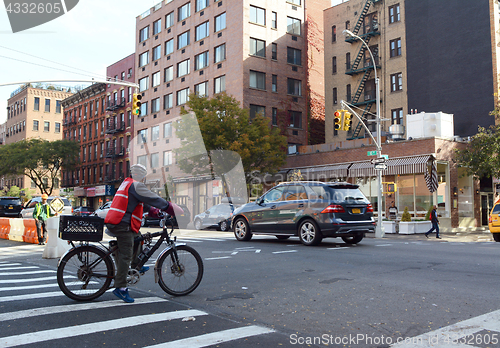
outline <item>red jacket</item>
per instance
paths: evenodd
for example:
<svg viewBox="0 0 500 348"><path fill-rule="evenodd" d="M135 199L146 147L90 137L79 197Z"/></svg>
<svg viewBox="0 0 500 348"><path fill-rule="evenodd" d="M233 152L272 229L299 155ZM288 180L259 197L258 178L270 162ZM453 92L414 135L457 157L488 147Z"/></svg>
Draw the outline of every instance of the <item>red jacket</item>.
<svg viewBox="0 0 500 348"><path fill-rule="evenodd" d="M129 188L135 181L131 178L126 178L120 186L117 191L113 199L110 209L106 215L105 222L107 224L111 224L115 225L119 224L122 220L126 212L128 204L129 198ZM140 228L143 214L143 203L139 203L135 208L132 213L131 222L131 228L134 232L138 233Z"/></svg>

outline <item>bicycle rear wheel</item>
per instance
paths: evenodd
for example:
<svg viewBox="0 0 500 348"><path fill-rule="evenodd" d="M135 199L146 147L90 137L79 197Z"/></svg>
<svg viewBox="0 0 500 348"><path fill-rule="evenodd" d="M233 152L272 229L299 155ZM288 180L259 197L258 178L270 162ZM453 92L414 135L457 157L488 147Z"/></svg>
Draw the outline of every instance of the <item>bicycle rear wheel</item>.
<svg viewBox="0 0 500 348"><path fill-rule="evenodd" d="M102 295L109 287L114 276L114 267L111 258L101 249L91 245L77 247L67 253L59 263L57 271L57 278L58 284L62 292L71 299L78 301L87 301L95 299Z"/></svg>
<svg viewBox="0 0 500 348"><path fill-rule="evenodd" d="M162 289L169 294L175 296L183 296L189 294L197 288L201 281L203 274L203 263L201 258L197 251L190 247L185 245L176 247L176 254L174 248L163 254L158 263L158 274L159 284Z"/></svg>

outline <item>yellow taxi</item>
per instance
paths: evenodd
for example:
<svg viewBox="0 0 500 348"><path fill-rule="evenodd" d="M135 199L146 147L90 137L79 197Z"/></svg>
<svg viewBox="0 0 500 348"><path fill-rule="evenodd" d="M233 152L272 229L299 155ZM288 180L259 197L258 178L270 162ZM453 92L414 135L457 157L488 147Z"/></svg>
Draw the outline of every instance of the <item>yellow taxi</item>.
<svg viewBox="0 0 500 348"><path fill-rule="evenodd" d="M500 242L500 215L499 217L500 211L500 202L497 202L492 209L489 216L489 223L488 221L489 230L492 234L494 239L496 242Z"/></svg>

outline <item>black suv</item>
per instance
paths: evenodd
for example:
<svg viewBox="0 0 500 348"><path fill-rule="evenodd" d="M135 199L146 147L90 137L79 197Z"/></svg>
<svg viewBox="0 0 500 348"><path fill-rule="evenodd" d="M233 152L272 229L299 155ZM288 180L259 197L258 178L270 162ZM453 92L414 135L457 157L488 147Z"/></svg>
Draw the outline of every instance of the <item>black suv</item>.
<svg viewBox="0 0 500 348"><path fill-rule="evenodd" d="M0 216L5 217L21 217L21 212L23 208L23 206L21 202L21 199L17 197L0 197Z"/></svg>
<svg viewBox="0 0 500 348"><path fill-rule="evenodd" d="M235 210L232 221L232 226L236 239L242 241L249 241L253 234L267 234L274 235L279 239L286 239L292 236L299 236L301 242L305 245L318 245L324 237L341 237L345 243L352 244L360 243L366 232L375 232L375 221L373 217L373 206L356 185L345 182L324 182L305 181L303 182L288 182L277 185L255 201Z"/></svg>

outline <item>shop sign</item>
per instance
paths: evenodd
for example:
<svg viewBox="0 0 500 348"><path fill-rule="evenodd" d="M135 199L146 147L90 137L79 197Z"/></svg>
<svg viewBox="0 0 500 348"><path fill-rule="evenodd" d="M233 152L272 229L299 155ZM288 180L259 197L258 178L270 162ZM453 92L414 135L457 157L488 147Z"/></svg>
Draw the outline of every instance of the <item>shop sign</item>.
<svg viewBox="0 0 500 348"><path fill-rule="evenodd" d="M85 196L85 189L82 187L75 187L74 190L74 196L78 196L82 197Z"/></svg>
<svg viewBox="0 0 500 348"><path fill-rule="evenodd" d="M110 196L114 194L114 186L110 185L103 185L99 186L96 186L95 189L95 196Z"/></svg>
<svg viewBox="0 0 500 348"><path fill-rule="evenodd" d="M96 191L95 187L90 187L92 188L87 188L87 197L95 197L96 193Z"/></svg>

